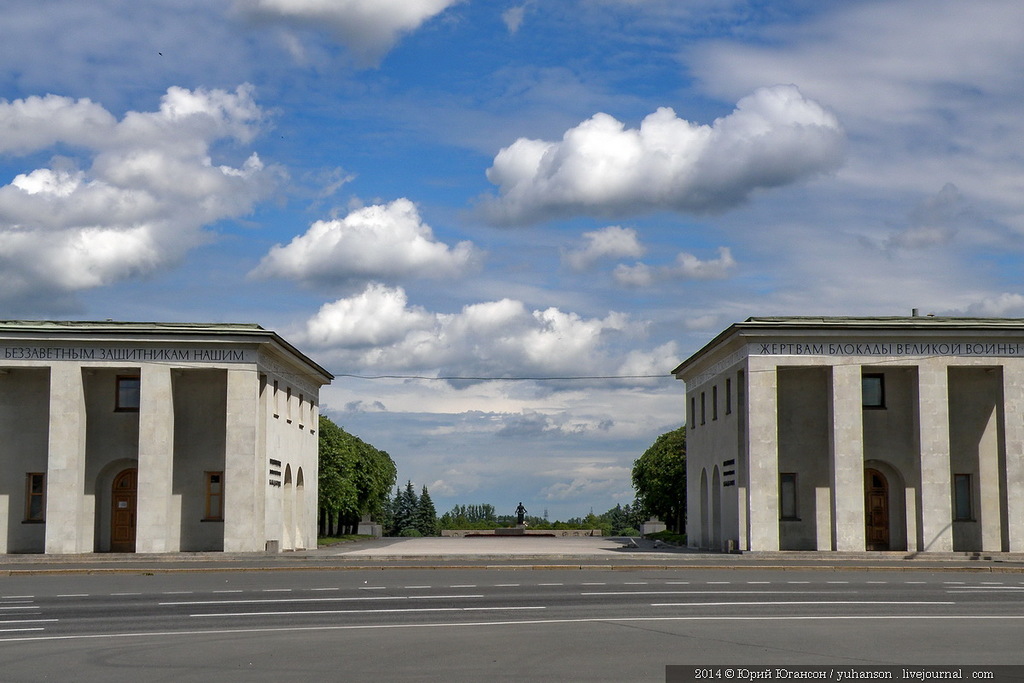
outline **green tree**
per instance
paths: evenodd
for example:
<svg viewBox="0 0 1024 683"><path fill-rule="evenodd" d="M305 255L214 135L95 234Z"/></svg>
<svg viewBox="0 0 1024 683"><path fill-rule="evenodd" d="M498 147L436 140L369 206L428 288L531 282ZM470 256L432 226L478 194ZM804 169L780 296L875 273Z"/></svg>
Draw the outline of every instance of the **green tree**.
<svg viewBox="0 0 1024 683"><path fill-rule="evenodd" d="M393 504L393 517L391 535L401 535L406 529L415 528L416 517L419 501L414 489L412 482L408 480L405 489L398 489Z"/></svg>
<svg viewBox="0 0 1024 683"><path fill-rule="evenodd" d="M415 514L413 526L424 536L437 536L439 532L438 527L438 521L435 507L429 494L427 487L423 486L419 499L417 508Z"/></svg>
<svg viewBox="0 0 1024 683"><path fill-rule="evenodd" d="M319 420L319 455L318 504L320 511L320 535L332 535L354 530L363 515L381 516L387 505L390 491L397 477L397 470L391 456L350 434L322 414Z"/></svg>
<svg viewBox="0 0 1024 683"><path fill-rule="evenodd" d="M686 436L684 426L659 436L651 447L633 463L632 481L637 494L637 503L649 514L657 515L674 532L683 534L685 527L686 511Z"/></svg>
<svg viewBox="0 0 1024 683"><path fill-rule="evenodd" d="M455 504L452 509L441 516L439 523L441 529L461 530L474 529L491 529L501 526L494 506L490 504L479 504L467 505Z"/></svg>

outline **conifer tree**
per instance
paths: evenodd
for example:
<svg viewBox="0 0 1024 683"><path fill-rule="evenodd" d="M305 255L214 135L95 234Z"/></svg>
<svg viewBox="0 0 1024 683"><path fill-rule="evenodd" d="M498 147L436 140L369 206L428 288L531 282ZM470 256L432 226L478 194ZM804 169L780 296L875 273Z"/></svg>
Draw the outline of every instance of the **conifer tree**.
<svg viewBox="0 0 1024 683"><path fill-rule="evenodd" d="M396 494L394 506L393 535L399 535L405 530L411 528L416 528L416 515L419 504L418 498L416 494L411 480L408 480L404 490L399 489Z"/></svg>
<svg viewBox="0 0 1024 683"><path fill-rule="evenodd" d="M424 536L434 536L438 535L438 521L435 507L429 494L427 487L424 485L419 499L415 517L415 522L413 526Z"/></svg>

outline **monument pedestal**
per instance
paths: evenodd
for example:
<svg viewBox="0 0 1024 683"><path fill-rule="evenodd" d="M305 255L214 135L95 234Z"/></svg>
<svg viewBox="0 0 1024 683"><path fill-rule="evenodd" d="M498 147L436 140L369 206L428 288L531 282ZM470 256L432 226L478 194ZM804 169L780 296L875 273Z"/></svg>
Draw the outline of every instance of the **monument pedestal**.
<svg viewBox="0 0 1024 683"><path fill-rule="evenodd" d="M651 517L651 519L641 524L640 532L642 536L667 530L667 525L663 522L659 521L656 517Z"/></svg>

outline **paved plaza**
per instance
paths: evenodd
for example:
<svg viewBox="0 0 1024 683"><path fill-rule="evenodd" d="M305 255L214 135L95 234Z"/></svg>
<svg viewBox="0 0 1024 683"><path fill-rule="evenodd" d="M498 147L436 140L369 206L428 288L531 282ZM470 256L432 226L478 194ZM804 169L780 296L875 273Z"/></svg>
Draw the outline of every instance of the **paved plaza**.
<svg viewBox="0 0 1024 683"><path fill-rule="evenodd" d="M356 558L449 557L485 556L502 557L551 557L620 558L629 550L626 539L614 537L548 537L540 536L492 537L483 536L458 538L440 537L410 538L393 538L332 546L320 549L316 553ZM642 545L638 552L655 549L651 541L641 541Z"/></svg>

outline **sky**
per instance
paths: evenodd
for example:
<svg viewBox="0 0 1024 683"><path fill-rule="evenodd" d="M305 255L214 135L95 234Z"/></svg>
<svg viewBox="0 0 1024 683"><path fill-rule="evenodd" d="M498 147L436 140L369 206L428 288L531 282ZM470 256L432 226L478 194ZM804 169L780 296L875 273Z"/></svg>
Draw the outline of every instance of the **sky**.
<svg viewBox="0 0 1024 683"><path fill-rule="evenodd" d="M321 395L321 413L394 457L401 481L427 487L440 513L456 504L489 503L509 515L520 500L532 514L564 519L632 502L631 465L659 435L684 423L684 386L668 373L734 321L761 315L893 315L1024 316L1024 40L1024 4L1016 0L270 0L5 0L0 28L0 318L258 323L275 330L338 377Z"/></svg>

